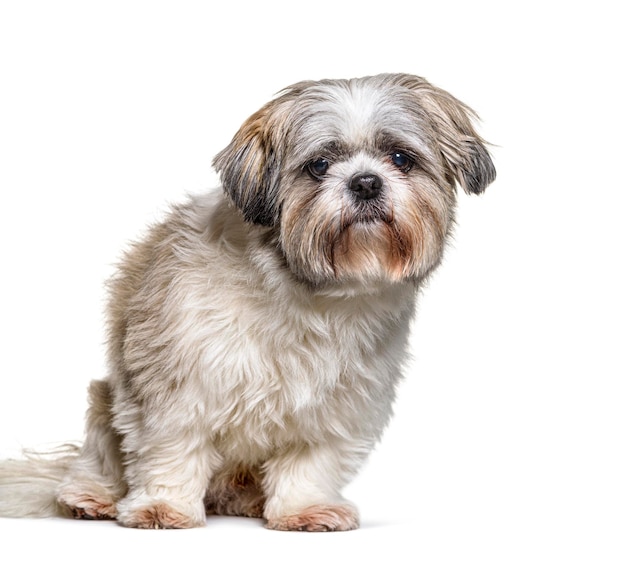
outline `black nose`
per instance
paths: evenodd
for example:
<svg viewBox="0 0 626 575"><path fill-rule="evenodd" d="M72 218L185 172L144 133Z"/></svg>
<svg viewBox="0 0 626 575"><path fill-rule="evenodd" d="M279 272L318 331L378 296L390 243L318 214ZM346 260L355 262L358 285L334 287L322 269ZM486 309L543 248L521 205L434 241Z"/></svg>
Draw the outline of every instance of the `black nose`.
<svg viewBox="0 0 626 575"><path fill-rule="evenodd" d="M378 175L367 173L354 174L349 183L349 187L359 199L367 200L375 198L380 194L382 187L382 180Z"/></svg>

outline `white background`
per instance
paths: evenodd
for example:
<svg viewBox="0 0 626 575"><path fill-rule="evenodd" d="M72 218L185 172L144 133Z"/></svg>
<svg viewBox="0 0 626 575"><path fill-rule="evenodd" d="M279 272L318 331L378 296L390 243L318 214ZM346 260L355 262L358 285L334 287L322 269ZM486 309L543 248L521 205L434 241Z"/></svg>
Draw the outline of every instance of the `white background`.
<svg viewBox="0 0 626 575"><path fill-rule="evenodd" d="M243 121L282 87L299 80L401 71L423 75L474 107L482 117L481 131L493 146L499 178L483 197L461 197L457 236L444 264L424 292L413 340L414 361L400 392L395 419L366 468L346 492L361 508L363 528L352 533L317 535L268 532L255 519L211 518L204 529L178 532L137 532L106 523L59 520L0 520L0 547L4 574L62 567L66 573L300 572L469 573L623 574L626 569L626 517L624 307L625 114L623 18L615 1L439 2L201 2L75 1L33 2L25 0L0 3L0 456L14 455L19 448L81 437L87 382L103 374L103 284L124 246L185 193L217 184L209 163Z"/></svg>

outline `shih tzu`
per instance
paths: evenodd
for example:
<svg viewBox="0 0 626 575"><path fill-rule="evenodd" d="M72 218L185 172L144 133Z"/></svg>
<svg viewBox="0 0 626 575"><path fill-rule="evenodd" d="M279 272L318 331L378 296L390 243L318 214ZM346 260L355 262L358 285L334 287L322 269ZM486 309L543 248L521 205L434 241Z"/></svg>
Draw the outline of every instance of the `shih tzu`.
<svg viewBox="0 0 626 575"><path fill-rule="evenodd" d="M108 311L108 378L90 383L85 443L55 459L6 461L0 464L0 516L22 516L64 513L78 518L115 519L124 526L143 528L186 528L204 525L208 513L263 517L270 529L316 531L351 530L359 525L358 511L340 494L376 444L390 417L396 385L402 373L418 288L439 263L454 221L456 184L469 193L480 195L496 175L485 143L472 126L474 112L448 93L413 75L387 74L357 79L312 81L292 85L250 117L214 161L223 188L177 207L126 254L110 284Z"/></svg>

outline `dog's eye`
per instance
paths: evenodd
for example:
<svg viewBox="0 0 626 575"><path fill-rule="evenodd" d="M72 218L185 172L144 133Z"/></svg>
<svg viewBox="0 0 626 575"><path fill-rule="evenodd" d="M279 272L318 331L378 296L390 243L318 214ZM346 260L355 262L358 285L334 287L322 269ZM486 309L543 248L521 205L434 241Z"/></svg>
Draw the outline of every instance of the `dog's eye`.
<svg viewBox="0 0 626 575"><path fill-rule="evenodd" d="M407 172L411 169L413 165L413 161L406 154L399 152L395 152L390 155L393 164L397 167L402 171Z"/></svg>
<svg viewBox="0 0 626 575"><path fill-rule="evenodd" d="M307 169L309 173L313 178L318 179L322 178L326 173L329 167L329 161L323 158L319 158L311 162L307 165Z"/></svg>

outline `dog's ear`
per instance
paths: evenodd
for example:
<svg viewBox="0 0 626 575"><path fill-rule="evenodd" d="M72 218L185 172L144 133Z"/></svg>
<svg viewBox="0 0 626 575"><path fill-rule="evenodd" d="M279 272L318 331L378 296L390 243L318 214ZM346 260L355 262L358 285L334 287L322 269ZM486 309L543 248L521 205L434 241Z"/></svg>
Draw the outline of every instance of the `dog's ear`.
<svg viewBox="0 0 626 575"><path fill-rule="evenodd" d="M271 226L276 222L277 208L275 200L280 180L278 160L272 141L270 125L271 114L268 105L251 116L240 128L228 146L214 158L213 165L220 176L224 190L243 214L246 220L256 224Z"/></svg>
<svg viewBox="0 0 626 575"><path fill-rule="evenodd" d="M412 89L420 104L426 111L435 131L435 136L440 148L449 179L458 183L468 193L481 194L496 177L496 171L484 140L478 135L472 124L478 119L474 111L447 92L432 85L422 78L414 76L399 75L399 84Z"/></svg>
<svg viewBox="0 0 626 575"><path fill-rule="evenodd" d="M496 170L484 141L475 131L471 121L478 118L472 110L448 94L441 91L434 100L434 104L440 111L433 116L438 131L438 135L443 156L452 176L467 193L481 194L496 177Z"/></svg>
<svg viewBox="0 0 626 575"><path fill-rule="evenodd" d="M478 135L473 126L472 121L477 119L476 114L467 106L443 90L435 89L426 96L427 105L431 108L430 116L434 123L443 157L450 174L467 193L481 194L496 177L495 167L483 139Z"/></svg>
<svg viewBox="0 0 626 575"><path fill-rule="evenodd" d="M242 213L246 221L265 226L274 226L280 213L278 194L281 178L281 170L290 123L290 112L297 97L306 85L302 83L288 88L277 97L251 116L240 128L229 145L214 158L213 165L220 176L225 191Z"/></svg>

